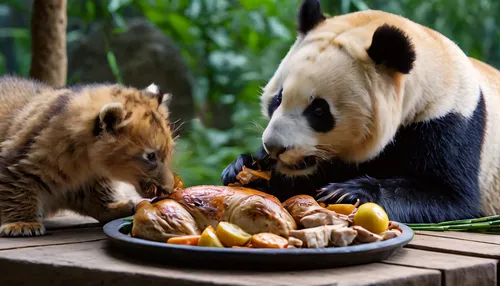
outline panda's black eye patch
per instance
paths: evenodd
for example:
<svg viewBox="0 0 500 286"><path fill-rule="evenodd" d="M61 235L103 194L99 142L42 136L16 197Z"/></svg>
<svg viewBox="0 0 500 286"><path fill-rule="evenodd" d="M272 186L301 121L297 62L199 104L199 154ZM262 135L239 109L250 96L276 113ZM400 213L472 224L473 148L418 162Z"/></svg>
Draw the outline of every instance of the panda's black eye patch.
<svg viewBox="0 0 500 286"><path fill-rule="evenodd" d="M303 114L306 118L309 124L315 131L324 133L329 131L333 129L335 125L335 120L332 114L331 114L329 105L327 101L321 98L315 98L311 103L304 111Z"/></svg>
<svg viewBox="0 0 500 286"><path fill-rule="evenodd" d="M278 93L274 96L271 102L268 107L268 113L269 117L272 117L273 114L276 109L280 106L282 99L283 88L281 88Z"/></svg>

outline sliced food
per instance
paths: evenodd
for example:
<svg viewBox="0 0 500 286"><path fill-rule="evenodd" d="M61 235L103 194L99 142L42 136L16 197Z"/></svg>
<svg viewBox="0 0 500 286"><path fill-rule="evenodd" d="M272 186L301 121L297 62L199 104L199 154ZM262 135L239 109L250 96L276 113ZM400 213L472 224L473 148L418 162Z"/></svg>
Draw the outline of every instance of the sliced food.
<svg viewBox="0 0 500 286"><path fill-rule="evenodd" d="M223 248L224 246L223 245L217 236L215 231L213 227L210 224L209 226L205 228L205 229L201 235L197 246L214 247L218 247Z"/></svg>
<svg viewBox="0 0 500 286"><path fill-rule="evenodd" d="M252 236L251 241L251 245L255 248L287 248L288 244L288 240L281 236L271 233L260 233Z"/></svg>
<svg viewBox="0 0 500 286"><path fill-rule="evenodd" d="M247 244L250 240L252 236L236 225L228 222L221 222L217 225L216 232L217 236L220 240L224 246L228 247L239 246L243 246Z"/></svg>

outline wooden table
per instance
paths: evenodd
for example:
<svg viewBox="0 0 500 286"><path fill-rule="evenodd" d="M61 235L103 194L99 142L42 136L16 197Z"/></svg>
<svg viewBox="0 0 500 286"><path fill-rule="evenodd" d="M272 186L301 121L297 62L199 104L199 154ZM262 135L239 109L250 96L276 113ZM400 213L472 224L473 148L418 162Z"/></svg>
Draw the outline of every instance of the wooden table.
<svg viewBox="0 0 500 286"><path fill-rule="evenodd" d="M216 271L173 268L134 260L110 251L101 227L92 219L74 216L63 216L46 221L48 235L36 238L0 238L0 285L117 285L121 286L134 285L288 285L498 285L497 263L500 258L500 236L479 234L451 232L418 232L413 241L387 261L360 266L311 271L277 272L261 273L237 271Z"/></svg>

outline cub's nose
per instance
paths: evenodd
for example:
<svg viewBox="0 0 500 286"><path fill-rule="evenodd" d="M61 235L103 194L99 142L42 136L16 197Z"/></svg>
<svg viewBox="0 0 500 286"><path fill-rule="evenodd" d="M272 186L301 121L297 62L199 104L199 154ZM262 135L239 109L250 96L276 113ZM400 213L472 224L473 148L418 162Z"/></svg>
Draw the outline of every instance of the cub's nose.
<svg viewBox="0 0 500 286"><path fill-rule="evenodd" d="M272 159L278 159L279 155L285 152L287 148L279 144L272 142L267 142L265 143L264 144L264 148L268 154L269 154Z"/></svg>

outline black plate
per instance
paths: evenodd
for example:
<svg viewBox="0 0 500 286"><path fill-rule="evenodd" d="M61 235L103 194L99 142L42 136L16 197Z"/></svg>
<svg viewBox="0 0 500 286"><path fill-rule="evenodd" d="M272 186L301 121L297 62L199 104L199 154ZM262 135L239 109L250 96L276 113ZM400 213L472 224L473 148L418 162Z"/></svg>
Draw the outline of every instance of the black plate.
<svg viewBox="0 0 500 286"><path fill-rule="evenodd" d="M123 219L118 219L107 223L104 227L104 232L108 236L110 244L114 250L124 254L131 255L145 262L154 261L175 266L185 266L191 268L252 269L267 270L317 269L339 267L377 262L388 259L399 249L406 245L413 239L414 233L412 229L403 224L399 223L400 227L403 231L401 235L395 238L384 241L343 247L288 249L267 249L203 247L169 244L146 240L129 236L124 226L131 224Z"/></svg>

